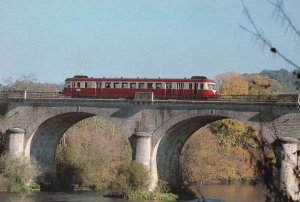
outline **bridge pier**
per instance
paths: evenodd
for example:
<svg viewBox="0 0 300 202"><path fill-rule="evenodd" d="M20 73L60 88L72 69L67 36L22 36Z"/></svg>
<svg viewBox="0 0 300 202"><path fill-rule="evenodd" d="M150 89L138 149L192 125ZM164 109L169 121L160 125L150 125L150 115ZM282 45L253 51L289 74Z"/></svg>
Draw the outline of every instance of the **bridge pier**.
<svg viewBox="0 0 300 202"><path fill-rule="evenodd" d="M280 138L280 144L278 149L280 150L278 153L277 160L280 160L279 164L281 165L278 172L280 181L278 185L279 185L279 189L286 195L294 201L298 201L300 200L299 175L299 168L300 158L298 155L298 140L297 140L293 138L286 137L284 138Z"/></svg>
<svg viewBox="0 0 300 202"><path fill-rule="evenodd" d="M8 129L6 132L8 136L7 143L7 150L10 155L15 158L23 158L24 156L24 148L25 136L25 132L23 129L17 128L11 128L13 129Z"/></svg>
<svg viewBox="0 0 300 202"><path fill-rule="evenodd" d="M146 132L136 132L133 136L132 149L133 147L133 155L132 159L144 165L149 172L149 190L152 191L155 189L158 180L156 164L156 159L155 157L153 161L152 150L152 135Z"/></svg>
<svg viewBox="0 0 300 202"><path fill-rule="evenodd" d="M134 134L133 153L133 160L134 160L142 164L150 171L150 167L151 163L150 161L151 157L151 152L152 148L151 147L152 139L152 135L148 133L144 132L137 132Z"/></svg>

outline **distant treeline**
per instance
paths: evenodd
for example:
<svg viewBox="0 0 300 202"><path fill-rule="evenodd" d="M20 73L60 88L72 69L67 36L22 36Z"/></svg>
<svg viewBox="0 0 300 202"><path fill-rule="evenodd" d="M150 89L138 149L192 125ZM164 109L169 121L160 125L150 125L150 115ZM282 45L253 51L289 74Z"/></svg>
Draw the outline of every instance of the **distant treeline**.
<svg viewBox="0 0 300 202"><path fill-rule="evenodd" d="M284 89L284 92L290 93L294 93L299 92L299 82L295 75L291 72L284 69L279 69L281 70L264 70L259 73L259 74L270 77L270 78L278 81Z"/></svg>

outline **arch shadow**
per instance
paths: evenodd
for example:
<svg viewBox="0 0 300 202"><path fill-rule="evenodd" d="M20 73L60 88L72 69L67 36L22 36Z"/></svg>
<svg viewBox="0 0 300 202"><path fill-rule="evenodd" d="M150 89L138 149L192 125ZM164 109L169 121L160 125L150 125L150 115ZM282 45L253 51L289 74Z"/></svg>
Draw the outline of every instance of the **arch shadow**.
<svg viewBox="0 0 300 202"><path fill-rule="evenodd" d="M67 113L59 115L49 119L42 123L32 136L32 140L30 146L30 158L35 159L40 167L40 170L42 175L46 173L51 174L56 174L56 163L55 158L57 145L59 140L68 129L75 124L80 121L89 117L95 116L95 114L88 113L82 112L70 112L72 113Z"/></svg>
<svg viewBox="0 0 300 202"><path fill-rule="evenodd" d="M227 116L217 115L205 115L186 119L179 122L170 127L165 133L165 134L160 140L157 144L158 147L156 153L154 151L153 155L156 155L157 174L160 179L167 181L170 186L174 188L179 188L181 180L180 157L182 148L191 135L199 129L204 126L210 123L223 119L232 118ZM253 126L244 120L233 118L234 119L241 121L246 124L253 127ZM261 132L265 132L267 131L258 130ZM261 134L266 138L265 134ZM256 130L258 129L254 127Z"/></svg>
<svg viewBox="0 0 300 202"><path fill-rule="evenodd" d="M218 116L199 116L197 117L191 118L180 122L176 124L168 130L161 140L158 147L157 154L157 168L158 176L162 179L167 181L171 187L177 187L181 179L180 170L180 156L181 150L183 146L190 136L200 128L212 122L223 119L228 117Z"/></svg>

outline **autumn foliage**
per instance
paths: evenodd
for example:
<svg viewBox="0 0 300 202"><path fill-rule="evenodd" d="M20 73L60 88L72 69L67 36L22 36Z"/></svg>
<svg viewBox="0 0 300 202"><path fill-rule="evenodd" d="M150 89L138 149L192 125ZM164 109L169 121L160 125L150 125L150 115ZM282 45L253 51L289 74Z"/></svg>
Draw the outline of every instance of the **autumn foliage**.
<svg viewBox="0 0 300 202"><path fill-rule="evenodd" d="M235 72L231 72L224 74L220 74L216 76L216 81L219 87L220 94L233 95L246 95L248 94L249 86L247 80L241 75Z"/></svg>
<svg viewBox="0 0 300 202"><path fill-rule="evenodd" d="M192 136L185 145L182 151L181 166L182 164L182 173L184 182L190 185L197 184L219 184L235 182L241 182L252 181L256 179L256 174L255 163L253 163L251 154L249 152L239 145L227 147L223 145L207 126L200 129L195 133Z"/></svg>
<svg viewBox="0 0 300 202"><path fill-rule="evenodd" d="M183 184L215 184L237 182L243 183L246 182L256 182L262 180L264 174L263 167L274 164L275 158L273 151L260 134L242 122L231 119L225 119L212 123L193 134L186 143L182 150L181 163L182 170ZM219 93L225 95L269 95L281 93L283 89L279 82L262 75L241 75L235 72L230 72L225 74L221 74L216 77L216 81L219 86Z"/></svg>
<svg viewBox="0 0 300 202"><path fill-rule="evenodd" d="M216 76L216 81L219 87L219 90L220 94L229 95L268 95L282 93L283 89L280 83L277 81L268 77L269 76L265 76L258 74L246 74L242 75L238 73L234 72L229 72L224 74L220 74Z"/></svg>
<svg viewBox="0 0 300 202"><path fill-rule="evenodd" d="M95 116L81 121L69 129L58 146L57 151L57 175L59 184L63 185L62 189L83 189L88 188L104 190L107 188L114 179L116 175L116 170L119 165L131 161L131 151L129 143L126 136L112 123L100 117Z"/></svg>

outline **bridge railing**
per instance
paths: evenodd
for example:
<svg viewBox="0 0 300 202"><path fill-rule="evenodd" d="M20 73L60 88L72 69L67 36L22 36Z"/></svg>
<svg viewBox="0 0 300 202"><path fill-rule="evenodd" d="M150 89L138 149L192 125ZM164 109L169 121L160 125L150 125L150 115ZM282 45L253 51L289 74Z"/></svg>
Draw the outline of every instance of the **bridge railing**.
<svg viewBox="0 0 300 202"><path fill-rule="evenodd" d="M254 102L258 103L262 102L271 103L296 104L300 105L300 98L299 94L280 94L276 95L220 95L212 97L207 98L199 97L183 96L179 95L166 98L162 98L165 100L171 99L172 100L200 100L206 101L229 102L241 102L239 103L248 102ZM66 96L59 92L39 92L17 91L0 91L0 99L17 99L21 100L34 99L40 99L71 98L70 96ZM160 97L154 97L154 94L150 92L144 93L136 93L134 100L139 100L152 101L150 102L156 101ZM119 99L121 96L113 96L111 97L105 97L107 99ZM93 97L95 99L104 99L104 97ZM85 97L77 97L80 98L87 98Z"/></svg>
<svg viewBox="0 0 300 202"><path fill-rule="evenodd" d="M154 98L154 93L152 92L136 92L135 95L134 100L137 101L148 101L153 102Z"/></svg>
<svg viewBox="0 0 300 202"><path fill-rule="evenodd" d="M0 91L0 99L21 99L25 100L30 99L37 99L58 98L65 98L68 96L64 96L61 92L37 92L19 91Z"/></svg>
<svg viewBox="0 0 300 202"><path fill-rule="evenodd" d="M0 99L21 99L25 97L25 92L23 91L1 91L0 94Z"/></svg>
<svg viewBox="0 0 300 202"><path fill-rule="evenodd" d="M298 94L280 94L276 95L220 95L216 97L213 97L212 100L221 101L241 102L258 102L277 103L298 103L298 105L300 101L299 96Z"/></svg>

